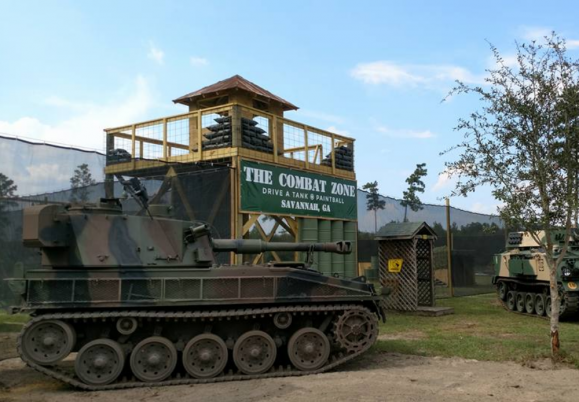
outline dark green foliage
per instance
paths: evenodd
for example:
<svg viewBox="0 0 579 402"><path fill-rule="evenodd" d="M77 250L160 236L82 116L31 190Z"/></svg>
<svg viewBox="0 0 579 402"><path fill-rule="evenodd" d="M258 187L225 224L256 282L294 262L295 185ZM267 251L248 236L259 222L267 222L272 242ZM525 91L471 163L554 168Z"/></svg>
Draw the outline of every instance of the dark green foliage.
<svg viewBox="0 0 579 402"><path fill-rule="evenodd" d="M365 184L362 188L368 191L368 194L366 195L367 205L367 211L374 211L375 228L375 232L377 232L377 210L385 208L385 201L380 199L380 196L378 192L378 185L377 181L371 182Z"/></svg>
<svg viewBox="0 0 579 402"><path fill-rule="evenodd" d="M417 194L418 193L424 193L425 185L421 179L427 175L426 163L417 164L414 172L406 179L406 183L409 185L408 190L403 192L403 198L400 203L405 209L404 218L404 222L408 222L407 215L408 206L412 211L416 212L423 209L422 203Z"/></svg>
<svg viewBox="0 0 579 402"><path fill-rule="evenodd" d="M89 168L87 164L82 164L77 167L74 172L74 176L70 178L72 193L71 191L70 201L74 203L81 202L87 202L89 198L89 191L88 187L96 184L96 182L93 178Z"/></svg>
<svg viewBox="0 0 579 402"><path fill-rule="evenodd" d="M5 174L0 173L0 227L5 227L7 223L5 212L7 208L15 202L5 199L14 197L17 189L17 185L15 185L13 180L9 179ZM0 230L0 239L4 238L3 237L3 232L4 231Z"/></svg>

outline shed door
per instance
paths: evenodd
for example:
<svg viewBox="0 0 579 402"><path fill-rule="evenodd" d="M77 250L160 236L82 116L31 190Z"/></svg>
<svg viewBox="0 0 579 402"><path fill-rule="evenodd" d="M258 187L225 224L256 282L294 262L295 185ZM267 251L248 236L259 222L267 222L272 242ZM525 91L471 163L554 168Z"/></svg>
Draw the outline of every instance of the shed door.
<svg viewBox="0 0 579 402"><path fill-rule="evenodd" d="M417 239L416 250L417 276L418 304L420 306L434 306L434 290L431 253L431 240Z"/></svg>

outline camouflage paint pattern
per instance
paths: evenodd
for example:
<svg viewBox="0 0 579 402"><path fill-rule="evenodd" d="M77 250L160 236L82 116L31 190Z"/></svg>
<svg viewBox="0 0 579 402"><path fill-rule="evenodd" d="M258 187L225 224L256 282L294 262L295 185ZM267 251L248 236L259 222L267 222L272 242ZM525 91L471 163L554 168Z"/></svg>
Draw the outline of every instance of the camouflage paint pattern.
<svg viewBox="0 0 579 402"><path fill-rule="evenodd" d="M307 263L279 262L253 266L247 265L233 266L216 264L215 252L258 253L264 251L320 251L346 254L351 252L351 243L343 241L328 243L268 243L257 240L233 240L212 239L208 227L203 224L171 219L162 207L151 206L152 217L124 215L120 204L116 199L103 199L99 204L69 207L42 205L29 208L24 211L23 241L26 246L40 248L42 256L42 268L27 271L22 278L10 279L10 286L21 298L21 305L13 307L13 311L52 309L121 308L143 306L166 306L189 307L215 305L263 304L321 302L363 301L380 317L385 317L380 295L364 279L350 280L325 276L309 268Z"/></svg>

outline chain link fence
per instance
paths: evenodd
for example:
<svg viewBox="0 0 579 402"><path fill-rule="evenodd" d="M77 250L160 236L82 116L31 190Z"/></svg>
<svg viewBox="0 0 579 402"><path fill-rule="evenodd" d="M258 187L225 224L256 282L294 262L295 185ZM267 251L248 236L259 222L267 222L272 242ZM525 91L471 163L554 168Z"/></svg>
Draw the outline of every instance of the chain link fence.
<svg viewBox="0 0 579 402"><path fill-rule="evenodd" d="M40 257L37 250L24 248L22 244L22 210L30 206L45 203L57 203L65 205L71 202L70 179L79 165L86 164L96 183L83 189L83 196L87 202L96 202L106 195L104 180L105 155L99 152L0 136L0 151L3 157L0 161L0 172L18 186L14 196L0 193L0 305L8 304L11 293L2 279L14 276L19 270L40 267ZM438 235L434 250L437 297L454 295L459 296L492 291L490 280L493 270L493 255L503 249L505 242L505 232L501 221L495 216L485 215L439 205L424 205L420 212L407 211L410 221L425 221ZM209 223L216 238L229 238L231 208L230 197L230 167L226 162L209 166L195 165L174 166L175 174L171 179L162 168L141 180L156 203L171 204L176 218ZM365 267L370 280L377 270L372 271L372 262L377 256L377 244L372 239L375 221L378 228L390 222L403 222L405 211L399 200L382 196L386 208L375 213L366 210L365 191L358 190L358 260L363 274ZM134 201L123 196L122 186L117 182L113 182L114 194L123 198L123 207L126 213L144 213ZM205 194L218 194L217 200L206 196ZM223 263L228 261L228 256L219 256ZM446 221L450 221L450 236L446 236L449 228ZM448 244L450 239L450 254Z"/></svg>

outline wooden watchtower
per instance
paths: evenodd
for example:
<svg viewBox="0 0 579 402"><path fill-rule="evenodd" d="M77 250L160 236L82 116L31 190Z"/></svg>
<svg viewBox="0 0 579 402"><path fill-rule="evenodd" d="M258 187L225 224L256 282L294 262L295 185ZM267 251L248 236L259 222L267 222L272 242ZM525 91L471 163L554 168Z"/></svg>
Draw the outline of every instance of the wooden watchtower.
<svg viewBox="0 0 579 402"><path fill-rule="evenodd" d="M310 242L344 240L356 241L357 227L356 204L356 185L354 167L354 139L323 130L287 119L283 113L299 109L292 103L237 75L180 97L172 102L189 106L187 113L106 129L108 193L113 193L112 178L116 175L141 177L154 195L152 202L172 204L177 218L203 221L215 228L214 235L224 238L242 238L257 231L264 240L270 240L281 227L296 240ZM322 272L347 277L356 276L356 254L341 256L321 253L315 257L317 266ZM242 262L241 256L230 255L230 262ZM256 254L250 262L257 262L264 257ZM273 252L273 259L281 258Z"/></svg>

